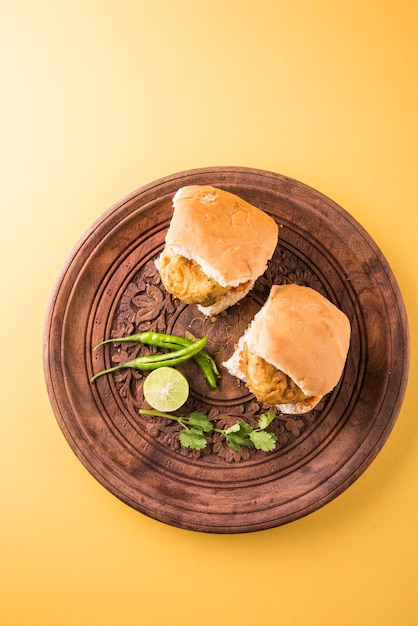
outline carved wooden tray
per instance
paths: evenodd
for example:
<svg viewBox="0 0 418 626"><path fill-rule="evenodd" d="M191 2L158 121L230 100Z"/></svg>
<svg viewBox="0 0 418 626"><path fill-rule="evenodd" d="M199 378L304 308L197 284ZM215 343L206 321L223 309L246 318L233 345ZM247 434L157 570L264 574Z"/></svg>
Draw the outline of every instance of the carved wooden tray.
<svg viewBox="0 0 418 626"><path fill-rule="evenodd" d="M181 528L214 533L237 533L271 528L297 519L323 506L353 483L374 459L388 437L398 415L406 387L409 363L409 338L406 314L398 285L382 253L362 227L333 201L302 183L274 173L247 168L219 167L181 172L142 187L112 207L89 230L76 247L61 274L52 296L45 328L44 365L47 387L55 416L71 448L96 479L122 501L148 516ZM104 338L151 329L177 334L209 335L208 348L220 363L232 353L234 342L266 298L272 284L290 283L307 284L323 293L349 316L352 326L352 340L344 374L338 387L311 413L295 417L278 414L272 426L278 437L277 449L270 453L245 449L240 453L232 452L215 433L203 452L179 447L177 423L138 414L143 405L143 375L130 369L99 378L94 386L88 382L93 373L131 357L140 348L126 344L112 345L93 353L92 348ZM162 249L171 214L171 199L177 188L190 184L209 184L229 190L271 214L279 225L279 244L267 270L244 301L216 319L205 318L193 307L174 301L163 289L153 262ZM254 424L263 408L239 381L225 373L217 390L211 390L193 362L184 367L191 384L191 396L183 411L204 410L221 428L240 418Z"/></svg>

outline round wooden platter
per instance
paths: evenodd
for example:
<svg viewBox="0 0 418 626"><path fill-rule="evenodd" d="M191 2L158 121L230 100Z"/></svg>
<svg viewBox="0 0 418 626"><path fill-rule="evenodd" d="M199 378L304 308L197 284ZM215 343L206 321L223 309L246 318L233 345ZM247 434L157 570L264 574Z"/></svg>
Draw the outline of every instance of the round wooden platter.
<svg viewBox="0 0 418 626"><path fill-rule="evenodd" d="M234 167L217 167L177 173L140 188L107 211L81 239L64 268L52 295L45 329L44 360L46 383L55 416L71 448L96 479L118 498L148 516L180 528L217 533L236 533L262 530L291 522L323 506L353 483L370 464L384 444L397 418L406 388L409 364L409 338L406 314L398 286L386 259L368 234L347 212L316 190L281 175L260 170ZM311 412L302 416L288 416L278 413L270 428L277 434L277 449L270 453L254 450L231 451L218 433L209 437L207 447L200 452L179 446L179 425L173 421L139 414L139 408L148 408L142 396L143 373L127 370L99 378L93 386L89 381L94 372L124 361L146 348L133 344L111 344L93 353L93 347L103 339L151 329L181 335L189 332L197 337L209 335L208 348L220 365L233 351L234 343L265 300L272 284L306 284L320 291L348 315L352 328L351 344L344 372L339 385ZM192 184L208 184L229 190L269 213L279 223L279 243L269 266L245 300L215 318L206 318L193 306L187 306L173 299L163 288L153 262L161 252L172 211L172 197L178 188ZM193 361L183 366L191 387L190 399L177 415L201 409L222 429L240 419L254 425L265 409L240 382L225 372L216 391L210 388Z"/></svg>

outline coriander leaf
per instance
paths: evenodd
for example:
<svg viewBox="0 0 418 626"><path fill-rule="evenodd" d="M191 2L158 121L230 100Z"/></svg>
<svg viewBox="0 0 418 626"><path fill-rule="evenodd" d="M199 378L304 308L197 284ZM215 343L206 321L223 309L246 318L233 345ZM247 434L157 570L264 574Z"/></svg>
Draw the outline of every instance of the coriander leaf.
<svg viewBox="0 0 418 626"><path fill-rule="evenodd" d="M192 411L189 415L189 417L195 416L198 417L203 417L207 419L207 414L201 411Z"/></svg>
<svg viewBox="0 0 418 626"><path fill-rule="evenodd" d="M230 438L229 435L226 439L229 446L232 449L239 452L242 448L242 445L239 443L235 442L233 438Z"/></svg>
<svg viewBox="0 0 418 626"><path fill-rule="evenodd" d="M213 430L213 424L204 413L195 411L190 414L188 420L188 424L197 427L205 432L209 432Z"/></svg>
<svg viewBox="0 0 418 626"><path fill-rule="evenodd" d="M248 435L253 443L255 448L262 451L266 452L274 450L276 446L276 442L277 438L275 434L271 433L270 433L263 430L259 431L254 431Z"/></svg>
<svg viewBox="0 0 418 626"><path fill-rule="evenodd" d="M226 437L228 443L231 448L239 452L243 446L250 448L255 448L254 443L246 435L242 436L238 434L234 433L229 433Z"/></svg>
<svg viewBox="0 0 418 626"><path fill-rule="evenodd" d="M184 447L188 447L193 449L200 450L206 447L207 443L205 437L200 429L196 428L193 428L189 430L182 430L179 435L181 445Z"/></svg>
<svg viewBox="0 0 418 626"><path fill-rule="evenodd" d="M239 431L238 431L241 435L248 434L253 431L253 429L251 425L245 422L240 421L238 423L240 427Z"/></svg>
<svg viewBox="0 0 418 626"><path fill-rule="evenodd" d="M267 428L274 419L276 415L275 415L274 411L270 410L266 413L261 414L259 420L258 425L259 429L264 430Z"/></svg>
<svg viewBox="0 0 418 626"><path fill-rule="evenodd" d="M253 430L251 426L244 422L238 421L231 426L223 431L223 433L226 437L229 433L238 433L242 436L244 436L251 432Z"/></svg>
<svg viewBox="0 0 418 626"><path fill-rule="evenodd" d="M238 432L240 429L240 424L238 421L231 426L224 430L223 432L225 436L231 433Z"/></svg>

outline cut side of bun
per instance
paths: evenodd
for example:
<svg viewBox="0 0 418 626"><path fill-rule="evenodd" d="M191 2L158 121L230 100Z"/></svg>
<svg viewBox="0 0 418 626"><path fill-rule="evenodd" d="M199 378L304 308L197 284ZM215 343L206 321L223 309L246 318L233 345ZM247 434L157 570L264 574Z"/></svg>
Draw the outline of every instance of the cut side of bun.
<svg viewBox="0 0 418 626"><path fill-rule="evenodd" d="M156 263L166 290L175 295L176 287L170 279L178 269L172 259L170 267L167 254L178 255L180 259L179 277L173 282L182 283L183 295L177 295L181 300L198 305L205 315L214 315L233 305L246 295L253 285L256 279L264 273L277 245L278 235L278 227L274 219L261 210L232 193L207 185L192 185L179 189L173 199L173 215L165 238L166 247ZM200 289L206 276L228 291L209 303L195 298L184 286L182 274L186 264L182 264L181 258L196 263L203 275L198 284ZM194 275L190 276L190 263L187 269L192 291L197 284Z"/></svg>
<svg viewBox="0 0 418 626"><path fill-rule="evenodd" d="M225 294L217 299L215 304L208 306L197 305L197 308L206 316L214 316L231 307L237 303L250 292L254 284L255 280L251 280L241 286L234 287Z"/></svg>
<svg viewBox="0 0 418 626"><path fill-rule="evenodd" d="M269 297L261 310L257 313L249 327L241 337L232 356L223 364L230 373L244 381L251 391L251 380L247 380L242 361L244 347L284 374L300 388L306 398L300 402L277 404L281 412L299 414L312 410L324 395L330 392L340 380L348 352L350 340L350 322L344 313L318 292L310 288L296 285L272 286Z"/></svg>

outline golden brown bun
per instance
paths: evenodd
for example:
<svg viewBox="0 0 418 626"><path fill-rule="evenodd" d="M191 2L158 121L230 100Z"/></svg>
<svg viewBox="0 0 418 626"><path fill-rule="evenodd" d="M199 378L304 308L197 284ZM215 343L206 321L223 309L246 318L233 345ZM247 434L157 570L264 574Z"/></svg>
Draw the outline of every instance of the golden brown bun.
<svg viewBox="0 0 418 626"><path fill-rule="evenodd" d="M274 220L264 212L231 193L211 186L192 185L179 189L173 199L174 213L166 237L166 243L176 252L199 263L208 276L217 280L221 286L236 286L249 280L254 280L263 274L277 244L278 236L278 227Z"/></svg>
<svg viewBox="0 0 418 626"><path fill-rule="evenodd" d="M294 408L290 405L277 405L285 412L301 413L312 409L322 397L334 388L340 379L346 360L350 339L350 324L346 315L315 290L297 285L273 286L265 304L255 317L249 328L240 339L236 351L224 365L233 374L244 380L242 373L239 369L239 355L244 341L250 351L272 364L291 378L310 399L306 404L297 403Z"/></svg>

